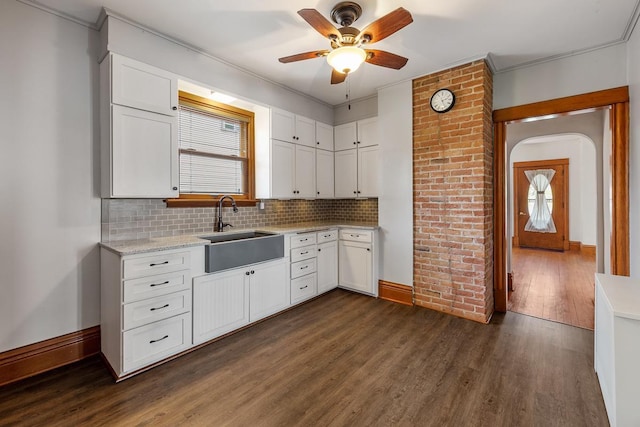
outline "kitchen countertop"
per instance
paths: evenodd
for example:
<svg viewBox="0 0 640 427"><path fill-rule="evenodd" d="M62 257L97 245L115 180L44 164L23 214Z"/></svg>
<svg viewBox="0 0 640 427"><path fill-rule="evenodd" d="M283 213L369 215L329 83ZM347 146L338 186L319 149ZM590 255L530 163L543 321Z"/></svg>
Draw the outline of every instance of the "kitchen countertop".
<svg viewBox="0 0 640 427"><path fill-rule="evenodd" d="M185 235L132 240L109 242L101 242L100 246L113 252L120 255L129 255L141 253L197 246L204 246L210 242L199 237L215 234L218 234L214 232L200 235ZM291 233L300 233L317 231L329 228L352 228L374 230L378 228L377 223L367 222L306 222L304 223L296 223L284 224L272 226L260 227L253 229L241 229L225 232L225 234L232 234L251 230L282 234Z"/></svg>

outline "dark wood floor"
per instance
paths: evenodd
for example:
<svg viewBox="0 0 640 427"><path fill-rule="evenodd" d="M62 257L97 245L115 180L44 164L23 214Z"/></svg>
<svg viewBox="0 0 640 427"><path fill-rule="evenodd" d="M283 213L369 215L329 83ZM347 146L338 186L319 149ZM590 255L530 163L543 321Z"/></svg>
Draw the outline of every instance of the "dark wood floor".
<svg viewBox="0 0 640 427"><path fill-rule="evenodd" d="M594 256L590 256L578 251L567 251L563 252L513 247L512 254L513 285L514 290L509 297L509 310L519 313L593 330L594 326L594 297L596 264Z"/></svg>
<svg viewBox="0 0 640 427"><path fill-rule="evenodd" d="M179 426L329 426L608 426L604 405L593 368L593 332L514 313L496 316L488 326L421 308L409 307L340 290L335 290L309 303L116 385L99 359L95 358L0 388L0 424L15 426Z"/></svg>

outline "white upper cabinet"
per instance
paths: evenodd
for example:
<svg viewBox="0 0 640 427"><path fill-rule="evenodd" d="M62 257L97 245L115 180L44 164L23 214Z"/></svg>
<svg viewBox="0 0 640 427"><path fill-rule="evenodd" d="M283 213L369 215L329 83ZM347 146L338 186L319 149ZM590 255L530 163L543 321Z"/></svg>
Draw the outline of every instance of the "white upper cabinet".
<svg viewBox="0 0 640 427"><path fill-rule="evenodd" d="M177 114L178 99L177 78L174 74L168 72L134 60L117 55L112 55L112 82L111 103L172 116Z"/></svg>
<svg viewBox="0 0 640 427"><path fill-rule="evenodd" d="M340 125L334 127L335 150L337 151L356 148L357 142L357 126L356 122L353 122Z"/></svg>
<svg viewBox="0 0 640 427"><path fill-rule="evenodd" d="M117 105L112 105L112 145L111 149L112 165L111 191L113 196L124 197L167 197L167 195L177 195L178 171L177 123L174 117L160 115Z"/></svg>
<svg viewBox="0 0 640 427"><path fill-rule="evenodd" d="M352 150L337 151L335 154L335 198L354 198L358 196L357 191L358 187L357 182L357 149L350 149Z"/></svg>
<svg viewBox="0 0 640 427"><path fill-rule="evenodd" d="M287 111L271 108L271 138L276 140L289 142L314 147L316 146L315 121L305 117L299 116Z"/></svg>
<svg viewBox="0 0 640 427"><path fill-rule="evenodd" d="M316 163L316 150L313 148L289 143L276 140L271 140L271 198L316 198L316 179L315 175Z"/></svg>
<svg viewBox="0 0 640 427"><path fill-rule="evenodd" d="M316 188L317 192L316 197L321 199L332 198L334 197L334 154L332 151L316 150Z"/></svg>
<svg viewBox="0 0 640 427"><path fill-rule="evenodd" d="M316 149L299 145L295 145L295 196L299 198L316 198Z"/></svg>
<svg viewBox="0 0 640 427"><path fill-rule="evenodd" d="M358 188L357 192L359 197L378 197L380 185L380 172L379 167L380 163L379 154L379 147L377 146L371 146L358 148Z"/></svg>
<svg viewBox="0 0 640 427"><path fill-rule="evenodd" d="M378 138L377 117L372 117L374 118L365 119L340 125L334 128L335 142L335 151L350 149L358 147L364 147L378 144Z"/></svg>
<svg viewBox="0 0 640 427"><path fill-rule="evenodd" d="M101 190L103 198L156 198L177 197L179 184L177 98L177 76L159 69L115 54L109 54L100 65L101 170Z"/></svg>
<svg viewBox="0 0 640 427"><path fill-rule="evenodd" d="M377 117L366 119L341 125L335 127L335 198L379 197L380 166L378 137Z"/></svg>
<svg viewBox="0 0 640 427"><path fill-rule="evenodd" d="M295 142L295 115L287 111L271 108L271 138L281 141L291 142Z"/></svg>
<svg viewBox="0 0 640 427"><path fill-rule="evenodd" d="M359 148L366 147L379 144L378 137L378 121L377 117L357 121L357 135L358 137L357 144Z"/></svg>
<svg viewBox="0 0 640 427"><path fill-rule="evenodd" d="M333 126L325 124L320 122L316 122L316 148L324 150L333 151L334 149L334 130Z"/></svg>
<svg viewBox="0 0 640 427"><path fill-rule="evenodd" d="M316 141L316 122L306 117L296 116L295 125L295 133L296 137L295 143L315 148L317 144Z"/></svg>

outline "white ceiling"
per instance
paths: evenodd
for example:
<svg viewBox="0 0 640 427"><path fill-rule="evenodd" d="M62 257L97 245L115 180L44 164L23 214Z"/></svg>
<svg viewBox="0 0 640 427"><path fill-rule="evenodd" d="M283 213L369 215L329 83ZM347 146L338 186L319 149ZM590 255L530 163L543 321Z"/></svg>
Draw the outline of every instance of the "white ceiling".
<svg viewBox="0 0 640 427"><path fill-rule="evenodd" d="M351 98L356 99L374 94L377 88L444 69L489 55L491 66L498 72L525 64L617 43L627 39L637 19L639 0L372 0L355 0L362 6L363 14L352 26L361 29L376 19L401 6L413 13L413 23L379 43L371 44L372 48L386 50L409 58L408 64L400 71L366 64L349 77ZM179 0L37 0L39 4L91 25L95 24L103 6L142 25L198 48L241 68L332 105L344 103L346 84L330 85L330 66L321 58L286 64L279 63L277 58L298 53L329 48L329 42L308 25L296 12L303 8L315 8L327 18L338 0Z"/></svg>

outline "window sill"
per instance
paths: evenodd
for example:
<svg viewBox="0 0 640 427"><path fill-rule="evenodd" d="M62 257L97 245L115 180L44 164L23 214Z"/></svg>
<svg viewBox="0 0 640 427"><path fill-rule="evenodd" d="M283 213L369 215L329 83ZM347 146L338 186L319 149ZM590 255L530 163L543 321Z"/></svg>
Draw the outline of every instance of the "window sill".
<svg viewBox="0 0 640 427"><path fill-rule="evenodd" d="M191 199L187 198L175 198L173 199L166 199L165 201L167 208L172 208L203 207L217 207L219 202L218 199L207 199L195 198ZM254 207L260 200L248 199L235 200L237 207ZM227 199L222 204L226 207L231 206L231 202Z"/></svg>

